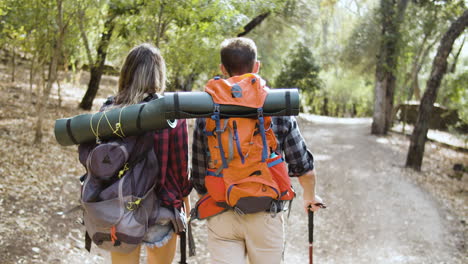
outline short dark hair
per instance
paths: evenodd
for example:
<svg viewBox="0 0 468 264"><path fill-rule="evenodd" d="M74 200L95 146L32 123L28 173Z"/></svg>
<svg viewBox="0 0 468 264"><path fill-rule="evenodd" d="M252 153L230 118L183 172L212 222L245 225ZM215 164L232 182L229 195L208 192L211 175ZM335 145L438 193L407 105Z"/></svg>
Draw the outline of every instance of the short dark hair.
<svg viewBox="0 0 468 264"><path fill-rule="evenodd" d="M241 37L237 38L233 38L224 40L221 45L221 62L231 76L243 74L252 72L254 64L257 59L257 49L255 44L253 40L246 38Z"/></svg>

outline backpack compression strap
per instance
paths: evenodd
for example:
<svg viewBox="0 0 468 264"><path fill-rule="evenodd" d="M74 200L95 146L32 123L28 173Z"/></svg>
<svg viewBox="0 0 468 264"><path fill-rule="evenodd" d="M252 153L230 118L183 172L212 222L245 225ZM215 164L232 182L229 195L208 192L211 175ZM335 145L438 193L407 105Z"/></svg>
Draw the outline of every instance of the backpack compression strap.
<svg viewBox="0 0 468 264"><path fill-rule="evenodd" d="M257 109L259 124L259 129L262 139L263 146L262 153L262 162L265 162L268 157L268 147L266 139L266 132L264 127L264 123L263 108L259 108Z"/></svg>
<svg viewBox="0 0 468 264"><path fill-rule="evenodd" d="M214 114L210 117L214 120L216 124L216 131L215 131L217 135L218 145L223 165L222 168L228 168L227 159L226 161L225 155L224 148L223 150L221 135L225 128L221 128L220 111L220 105L218 104L214 104Z"/></svg>
<svg viewBox="0 0 468 264"><path fill-rule="evenodd" d="M235 142L236 140L236 145L238 153L239 157L240 156L242 164L246 163L245 162L245 158L242 152L241 145L240 146L240 141L237 128L237 124L236 121L233 121L234 137Z"/></svg>

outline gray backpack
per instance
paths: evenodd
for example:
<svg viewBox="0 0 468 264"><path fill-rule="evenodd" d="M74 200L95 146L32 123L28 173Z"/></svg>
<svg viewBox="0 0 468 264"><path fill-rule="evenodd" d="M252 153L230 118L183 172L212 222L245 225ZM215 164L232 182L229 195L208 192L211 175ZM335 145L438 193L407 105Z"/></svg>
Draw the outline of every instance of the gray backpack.
<svg viewBox="0 0 468 264"><path fill-rule="evenodd" d="M159 179L159 167L157 158L154 151L153 133L149 132L140 136L133 136L120 139L114 139L100 143L80 144L79 149L79 160L86 168L87 172L82 179L83 183L81 193L81 203L84 210L84 224L86 228L86 247L89 252L91 245L91 240L99 247L105 250L126 253L133 251L142 241L149 227L154 224L162 212L167 216L168 209L161 207L157 199L157 183L162 179Z"/></svg>

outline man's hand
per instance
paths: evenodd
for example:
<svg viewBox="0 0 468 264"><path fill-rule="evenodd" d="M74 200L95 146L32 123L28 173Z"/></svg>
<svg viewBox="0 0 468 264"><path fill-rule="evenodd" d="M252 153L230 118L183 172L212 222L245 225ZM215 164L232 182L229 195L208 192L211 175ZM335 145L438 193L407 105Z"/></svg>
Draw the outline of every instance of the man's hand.
<svg viewBox="0 0 468 264"><path fill-rule="evenodd" d="M323 203L322 199L317 195L314 196L316 197L312 200L308 200L304 199L304 203L303 204L305 212L312 211L317 211L322 208L326 208L326 207Z"/></svg>
<svg viewBox="0 0 468 264"><path fill-rule="evenodd" d="M303 189L304 210L307 212L310 210L315 212L316 211L321 208L326 208L323 204L322 200L319 196L315 195L315 188L316 178L315 171L311 170L298 178L301 185Z"/></svg>

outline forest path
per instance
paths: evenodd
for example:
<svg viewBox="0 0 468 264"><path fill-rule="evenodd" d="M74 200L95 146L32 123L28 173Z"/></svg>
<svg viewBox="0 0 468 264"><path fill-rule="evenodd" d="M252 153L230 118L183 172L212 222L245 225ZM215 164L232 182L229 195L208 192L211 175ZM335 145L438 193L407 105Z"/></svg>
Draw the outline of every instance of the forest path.
<svg viewBox="0 0 468 264"><path fill-rule="evenodd" d="M329 207L315 214L314 251L314 259L316 263L404 264L415 263L466 263L466 255L463 255L463 242L459 235L463 233L463 227L455 221L453 216L426 191L408 177L413 171L403 168L406 153L390 144L391 137L377 137L369 134L371 119L351 119L307 116L299 118L302 134L314 155L318 177L317 192ZM299 197L293 203L290 219L285 218L287 243L284 264L308 263L308 245L307 216L302 210L302 191L297 180L292 180ZM203 222L195 222L197 226L194 232L197 242L197 256L191 259L195 263L209 263L206 248L206 229ZM305 119L313 121L308 123Z"/></svg>
<svg viewBox="0 0 468 264"><path fill-rule="evenodd" d="M315 220L315 263L467 263L467 250L465 244L467 233L468 176L460 180L448 177L454 162L465 163L467 153L456 153L428 144L423 173L418 173L402 168L407 148L397 146L408 143L406 139L395 142L395 136L380 137L370 136L370 120L364 119L311 118L311 122L303 121L307 116L300 121L302 132L315 157L318 174L318 192L328 205L328 209L317 212ZM34 107L24 107L23 102L27 97L22 88L0 85L0 89L6 96L0 98L0 117L0 141L3 147L0 151L0 174L3 178L0 188L0 263L81 263L85 264L110 263L108 253L93 247L90 255L84 248L84 229L80 222L81 214L79 210L66 214L62 213L78 204L80 184L78 178L84 171L77 158L76 146L62 147L57 144L50 128L42 146L35 146L30 144L33 135ZM284 264L308 263L307 216L301 209L302 195L297 180L293 181L299 196L294 202L286 230L287 245ZM194 233L197 244L197 256L190 258L188 262L196 264L208 263L209 256L206 248L206 230L204 221L195 221ZM77 100L69 100L59 112L54 106L50 107L45 127L52 128L54 120L60 117L77 115L83 112L76 109ZM173 263L178 263L177 256Z"/></svg>
<svg viewBox="0 0 468 264"><path fill-rule="evenodd" d="M370 135L370 120L362 119L354 119L355 123L323 122L303 123L302 133L315 157L318 177L317 193L322 196L329 208L316 214L315 240L315 258L317 263L462 263L467 258L460 255L453 237L454 227L446 220L451 218L441 205L427 193L403 176L407 170L402 167L406 154L391 147L387 138ZM285 263L307 263L307 245L306 218L299 205L302 201L296 201L289 222L293 224L288 227L287 236L288 243Z"/></svg>

